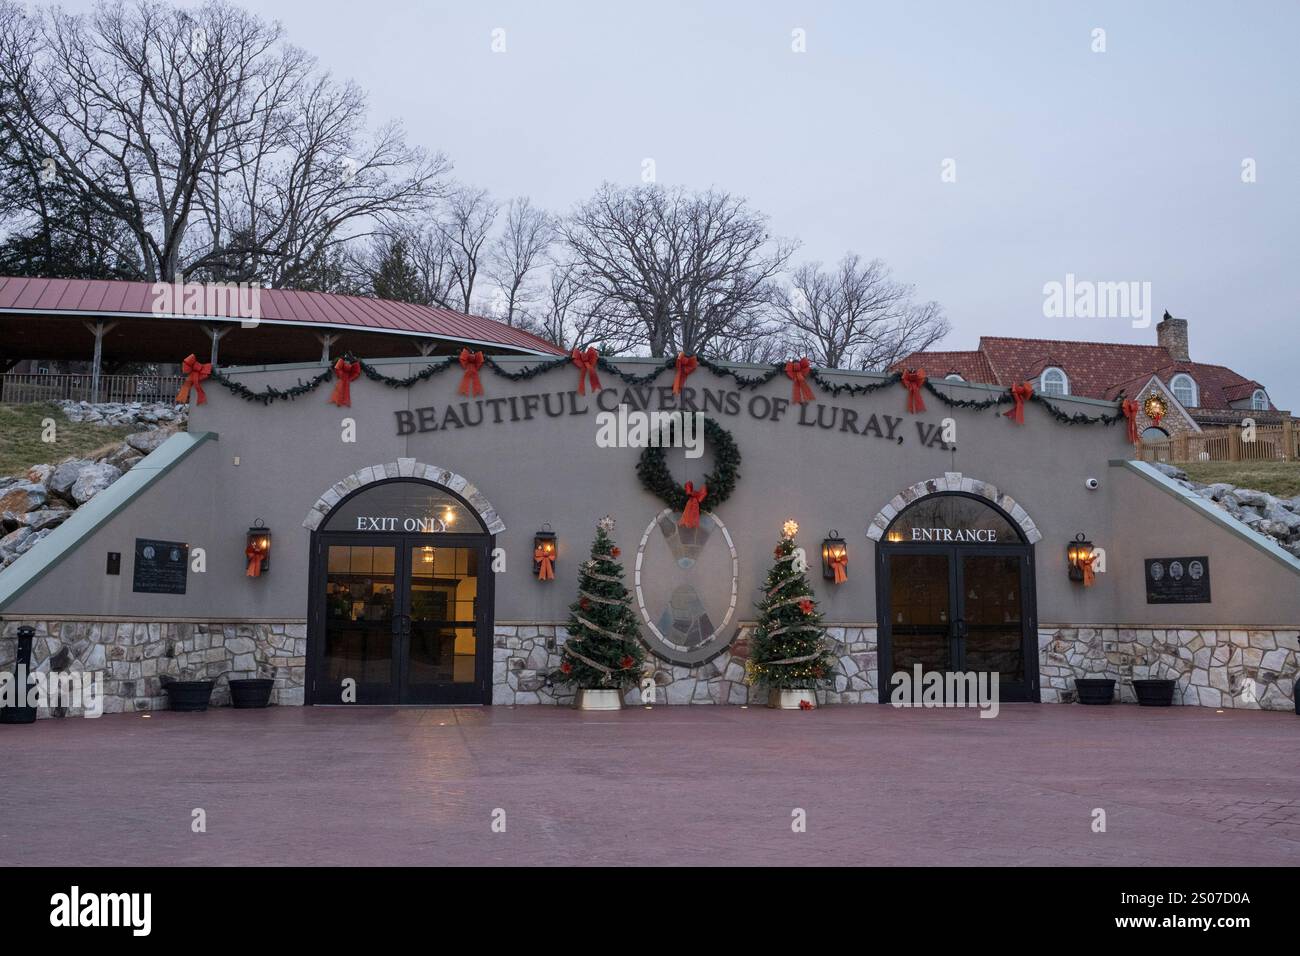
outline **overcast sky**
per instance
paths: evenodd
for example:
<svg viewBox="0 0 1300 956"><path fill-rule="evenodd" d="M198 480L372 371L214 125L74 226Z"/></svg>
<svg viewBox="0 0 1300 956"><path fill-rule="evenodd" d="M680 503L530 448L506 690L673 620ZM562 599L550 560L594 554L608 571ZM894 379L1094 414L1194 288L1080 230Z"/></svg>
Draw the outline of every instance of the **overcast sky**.
<svg viewBox="0 0 1300 956"><path fill-rule="evenodd" d="M721 187L744 195L770 215L775 232L802 240L799 258L833 260L847 250L884 259L925 298L941 301L955 329L942 346L973 349L981 333L1151 343L1163 309L1189 320L1192 358L1227 365L1266 384L1276 405L1299 409L1297 304L1300 125L1300 2L903 2L891 3L703 2L444 2L432 0L253 0L242 5L283 23L291 40L369 91L373 121L400 117L413 141L448 153L459 177L505 197L524 193L552 210L564 211L604 180L635 184L650 157L660 183ZM1136 330L1129 319L1044 318L1043 285L1071 274L1086 280L1151 282L1152 327ZM956 182L941 181L943 160L955 159ZM1256 163L1257 182L1241 182L1245 158ZM806 53L791 51L795 29L806 31ZM495 29L504 30L506 53L491 51ZM1093 52L1095 28L1105 29L1105 53Z"/></svg>

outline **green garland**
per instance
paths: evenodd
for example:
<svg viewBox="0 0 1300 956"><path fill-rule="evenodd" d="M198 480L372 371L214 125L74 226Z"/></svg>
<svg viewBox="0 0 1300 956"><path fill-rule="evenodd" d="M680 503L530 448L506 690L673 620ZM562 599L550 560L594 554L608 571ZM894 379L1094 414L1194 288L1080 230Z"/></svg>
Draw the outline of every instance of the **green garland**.
<svg viewBox="0 0 1300 956"><path fill-rule="evenodd" d="M708 490L704 510L714 510L728 499L734 491L739 475L737 470L741 460L739 449L730 433L711 418L705 418L704 423L705 438L712 448L716 469L704 477L703 484ZM674 479L667 467L665 451L662 444L658 447L650 446L644 449L638 462L637 473L644 487L662 500L672 509L679 512L685 508L688 499L683 486Z"/></svg>
<svg viewBox="0 0 1300 956"><path fill-rule="evenodd" d="M332 364L315 376L285 390L268 386L261 391L255 391L214 369L208 380L223 386L241 399L268 404L280 400L293 400L331 382L333 378ZM363 374L370 380L395 388L408 389L458 365L458 356L448 356L409 376L400 378L385 375L365 361L359 363ZM899 384L902 373L894 373L879 381L860 384L832 382L821 370L813 369L809 376L823 391L835 396L845 393L851 396L865 395ZM1126 420L1121 411L1123 394L1116 399L1117 413L1092 416L1079 412L1070 414L1035 392L1028 401L1042 405L1056 421L1066 424L1101 424L1107 427ZM705 358L698 358L699 366L719 376L732 378L741 390L757 388L784 373L785 363L775 362L766 371L748 377ZM491 357L485 357L484 366L497 375L511 381L527 380L571 364L572 358L566 355L513 371L506 370ZM632 386L649 384L664 372L675 370L675 357L666 359L648 372L637 374L622 371L610 360L600 355L598 362L599 371ZM952 398L927 379L923 387L947 406L978 411L1014 402L1010 391L982 400ZM358 362L350 353L342 357L348 362ZM710 480L710 497L714 486Z"/></svg>

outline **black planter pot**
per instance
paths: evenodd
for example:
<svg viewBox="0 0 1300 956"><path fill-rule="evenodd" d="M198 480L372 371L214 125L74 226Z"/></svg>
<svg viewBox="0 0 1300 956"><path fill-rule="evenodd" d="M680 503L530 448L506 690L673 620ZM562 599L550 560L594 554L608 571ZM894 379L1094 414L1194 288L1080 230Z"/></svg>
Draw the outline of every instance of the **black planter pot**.
<svg viewBox="0 0 1300 956"><path fill-rule="evenodd" d="M210 680L200 681L182 681L172 680L163 683L163 689L169 696L171 711L196 712L206 711L212 691L214 682Z"/></svg>
<svg viewBox="0 0 1300 956"><path fill-rule="evenodd" d="M1175 681L1171 679L1150 679L1146 680L1136 680L1132 682L1139 706L1159 706L1166 707L1172 705L1175 686Z"/></svg>
<svg viewBox="0 0 1300 956"><path fill-rule="evenodd" d="M233 679L228 681L231 695L231 700L233 707L242 709L247 708L263 708L268 706L274 685L274 680L269 678L257 678L255 679Z"/></svg>
<svg viewBox="0 0 1300 956"><path fill-rule="evenodd" d="M1115 682L1113 679L1087 678L1089 679L1075 679L1079 703L1086 705L1107 705L1113 703Z"/></svg>

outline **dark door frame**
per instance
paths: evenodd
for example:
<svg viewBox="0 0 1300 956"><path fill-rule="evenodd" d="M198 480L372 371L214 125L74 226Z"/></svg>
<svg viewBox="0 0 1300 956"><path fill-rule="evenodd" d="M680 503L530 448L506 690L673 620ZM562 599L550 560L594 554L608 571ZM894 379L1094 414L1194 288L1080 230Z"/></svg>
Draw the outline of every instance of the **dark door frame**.
<svg viewBox="0 0 1300 956"><path fill-rule="evenodd" d="M496 547L496 536L485 532L430 533L331 531L311 532L309 551L307 642L304 701L307 705L339 702L323 699L324 687L318 692L317 686L323 664L325 617L324 589L328 566L326 558L329 544L391 546L396 548L394 618L395 628L402 617L409 621L411 576L409 565L411 548L424 545L470 548L478 550L478 578L475 611L476 623L475 670L476 678L473 683L453 686L446 699L431 703L417 703L410 706L491 704L492 657L495 611L495 575L492 571L492 554ZM395 654L392 687L398 696L406 682L405 661ZM461 496L438 484L418 479L399 478L388 480L425 484L455 498L470 507ZM401 651L408 649L410 632L408 626L403 634L393 634ZM335 506L350 498L388 482L375 482L354 491Z"/></svg>
<svg viewBox="0 0 1300 956"><path fill-rule="evenodd" d="M1021 620L1024 681L1014 685L999 682L999 698L1007 702L1039 702L1041 698L1038 653L1034 545L1025 540L1013 518L986 498L976 499L1003 515L1022 538L1015 544L914 543L904 542L892 543L883 538L876 542L876 567L878 700L882 705L888 703L892 671L892 627L890 577L890 556L894 554L944 553L948 555L950 607L954 625L951 659L959 666L964 663L964 650L955 630L965 600L962 578L961 557L970 555L1019 556L1021 563ZM943 494L976 498L963 492L939 492ZM916 499L922 501L935 496Z"/></svg>

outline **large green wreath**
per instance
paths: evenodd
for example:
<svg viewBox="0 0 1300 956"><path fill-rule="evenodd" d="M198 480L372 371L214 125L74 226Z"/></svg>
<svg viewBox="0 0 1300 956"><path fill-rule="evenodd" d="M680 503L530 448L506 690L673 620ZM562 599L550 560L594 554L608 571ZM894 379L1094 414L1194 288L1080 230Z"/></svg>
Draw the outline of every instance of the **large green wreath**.
<svg viewBox="0 0 1300 956"><path fill-rule="evenodd" d="M731 434L714 420L707 417L704 421L705 438L714 455L715 469L704 477L703 483L708 490L703 506L704 510L713 510L727 500L734 490L739 476L737 469L741 459L739 450ZM643 450L637 466L637 473L644 487L661 499L674 511L683 511L688 500L682 483L677 482L668 470L663 442L658 447L649 446Z"/></svg>

